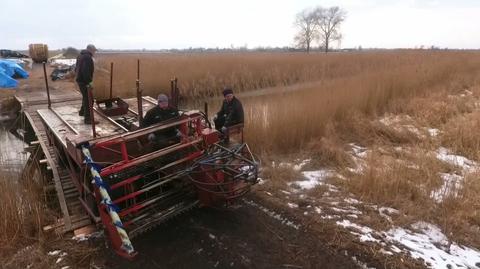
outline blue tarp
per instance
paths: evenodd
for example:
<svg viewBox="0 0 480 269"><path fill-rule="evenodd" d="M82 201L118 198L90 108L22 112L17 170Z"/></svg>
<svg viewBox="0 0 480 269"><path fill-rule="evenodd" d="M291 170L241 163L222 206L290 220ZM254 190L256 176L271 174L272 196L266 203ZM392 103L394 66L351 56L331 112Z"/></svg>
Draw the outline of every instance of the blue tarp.
<svg viewBox="0 0 480 269"><path fill-rule="evenodd" d="M19 78L28 78L28 74L21 66L14 62L13 61L5 60L0 59L0 88L7 88L18 87L18 82L12 77Z"/></svg>

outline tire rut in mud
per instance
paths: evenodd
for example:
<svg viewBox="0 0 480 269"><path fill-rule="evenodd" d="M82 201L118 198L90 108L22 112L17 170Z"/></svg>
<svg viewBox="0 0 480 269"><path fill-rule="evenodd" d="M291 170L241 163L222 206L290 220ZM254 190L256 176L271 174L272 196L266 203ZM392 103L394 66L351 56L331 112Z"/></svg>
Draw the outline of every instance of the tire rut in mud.
<svg viewBox="0 0 480 269"><path fill-rule="evenodd" d="M301 226L297 229L291 225L286 225L286 219L290 220L286 212L274 209L272 205L264 205L265 201L257 200L254 195L250 195L244 202L240 202L234 207L227 209L202 208L180 216L139 237L133 244L139 253L136 259L130 262L117 257L110 251L106 251L107 258L105 262L106 268L359 268L350 259L334 251L327 249L321 239L305 230ZM281 214L284 220L271 216ZM267 210L262 210L258 205Z"/></svg>

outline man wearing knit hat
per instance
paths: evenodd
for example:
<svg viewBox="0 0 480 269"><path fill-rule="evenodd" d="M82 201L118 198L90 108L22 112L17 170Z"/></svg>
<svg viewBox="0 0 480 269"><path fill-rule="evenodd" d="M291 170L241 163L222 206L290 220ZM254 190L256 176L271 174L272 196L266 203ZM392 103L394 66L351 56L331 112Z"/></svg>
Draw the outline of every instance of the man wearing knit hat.
<svg viewBox="0 0 480 269"><path fill-rule="evenodd" d="M226 87L223 91L224 99L221 109L216 115L214 119L215 128L220 131L225 135L227 131L227 128L237 124L244 123L244 114L243 107L240 101L234 96L233 91L230 87Z"/></svg>
<svg viewBox="0 0 480 269"><path fill-rule="evenodd" d="M145 128L179 116L179 112L176 108L169 106L169 101L168 97L164 94L160 94L157 99L157 106L151 109L147 112L140 125L141 128ZM173 140L178 140L179 136L179 131L174 127L172 127L167 129L159 131L149 135L149 140L154 143L160 145L161 147L166 146Z"/></svg>
<svg viewBox="0 0 480 269"><path fill-rule="evenodd" d="M76 75L76 81L80 89L82 96L82 105L79 112L79 116L84 116L84 124L91 124L90 111L90 106L93 106L89 102L88 92L92 90L92 85L94 69L94 64L93 57L97 50L95 46L91 44L89 44L86 49L81 51L80 55L77 57L75 69Z"/></svg>

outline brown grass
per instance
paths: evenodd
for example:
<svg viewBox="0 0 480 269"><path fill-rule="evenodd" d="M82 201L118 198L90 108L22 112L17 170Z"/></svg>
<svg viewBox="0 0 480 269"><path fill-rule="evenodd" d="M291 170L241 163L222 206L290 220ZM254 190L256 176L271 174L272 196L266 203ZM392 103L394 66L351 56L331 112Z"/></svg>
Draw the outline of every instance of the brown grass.
<svg viewBox="0 0 480 269"><path fill-rule="evenodd" d="M265 186L260 185L258 188L260 190L267 191L275 193L283 189L284 190L288 188L288 183L293 179L301 179L302 177L299 171L295 171L292 167L275 165L267 164L262 167L261 175L262 173L262 178L268 180L268 184L263 185Z"/></svg>
<svg viewBox="0 0 480 269"><path fill-rule="evenodd" d="M480 191L480 183L478 179L480 175L478 172L468 175L466 178L461 189L456 197L449 197L440 205L436 220L448 235L452 235L455 239L462 243L480 247L480 238L478 235L480 224L480 202L478 198Z"/></svg>
<svg viewBox="0 0 480 269"><path fill-rule="evenodd" d="M470 114L461 115L457 117L453 118L447 122L447 126L442 137L442 144L449 146L455 153L460 154L474 160L480 160L480 137L475 130L480 130L480 111L475 112Z"/></svg>
<svg viewBox="0 0 480 269"><path fill-rule="evenodd" d="M0 189L3 191L0 199L0 244L3 248L0 248L0 259L5 259L5 255L8 255L12 251L33 242L38 242L42 237L42 228L45 222L45 215L44 204L42 196L42 187L32 179L28 180L23 180L13 177L6 178L0 175Z"/></svg>
<svg viewBox="0 0 480 269"><path fill-rule="evenodd" d="M384 53L361 53L313 54L309 55L293 53L217 53L195 54L98 55L99 65L108 68L111 61L115 63L114 92L121 96L133 96L136 73L136 60L140 58L142 87L145 94L155 95L161 92L168 92L170 79L175 76L180 77L180 89L184 99L184 106L200 108L202 97L216 96L225 85L233 85L236 92L250 92L249 94L239 95L246 111L246 138L257 152L294 152L324 135L327 123L333 120L340 123L352 111L374 116L389 110L393 100L408 99L413 96L426 96L439 91L458 92L474 84L477 72L480 68L480 53L470 52L397 51ZM98 71L95 80L97 96L106 96L109 82L108 74ZM210 112L218 109L221 100L210 100ZM266 87L275 87L268 91L260 91L256 94L250 91Z"/></svg>
<svg viewBox="0 0 480 269"><path fill-rule="evenodd" d="M479 100L478 90L475 86L469 88L466 96L464 90L451 92L445 89L428 96L397 100L398 104L392 104L392 110L398 112L402 111L411 115L414 121L420 122L426 126L435 126L441 130L437 138L426 137L414 140L400 140L384 135L378 136L374 126L376 121L357 115L350 120L339 123L335 126L336 132L328 132L334 134L350 130L349 136L341 136L344 144L353 140L369 145L371 152L366 159L366 169L360 174L352 173L346 169L342 172L348 179L336 181L362 200L399 209L402 213L395 221L396 225L408 224L420 220L428 221L438 224L450 239L469 245L478 246L480 242L478 235L480 204L478 200L479 187L478 172L467 174L456 195L448 195L441 203L436 203L431 196L431 192L439 189L442 184L440 173L448 173L463 174L460 168L438 160L434 154L439 145L451 149L456 153L478 161L479 141L473 130L479 129L480 114L475 105ZM439 113L420 113L435 108L438 103L443 104ZM401 146L401 151L393 150L393 146ZM371 135L374 139L367 139L367 134ZM390 132L397 132L391 127ZM378 224L370 223L374 227Z"/></svg>
<svg viewBox="0 0 480 269"><path fill-rule="evenodd" d="M338 133L336 133L333 123L328 123L326 129L326 135L319 140L314 140L308 144L307 150L310 153L311 159L309 166L320 167L324 166L329 167L340 168L348 166L353 166L354 164L350 154L349 155L347 151L348 149Z"/></svg>
<svg viewBox="0 0 480 269"><path fill-rule="evenodd" d="M394 156L389 155L374 149L371 154L367 159L367 169L361 174L354 174L349 177L348 185L351 192L361 194L362 200L365 200L398 208L407 209L407 213L414 212L418 212L418 207L424 208L428 208L433 202L430 196L432 190L441 186L441 180L437 172L445 171L446 167L433 156L427 155L423 152L414 152L410 158L398 159Z"/></svg>
<svg viewBox="0 0 480 269"><path fill-rule="evenodd" d="M181 94L189 97L210 96L218 94L225 85L231 85L239 92L263 88L290 85L305 82L322 80L326 81L337 78L354 75L360 72L394 68L406 64L411 65L416 63L416 53L405 52L401 58L396 54L383 53L367 54L334 54L326 55L322 53L307 55L303 53L232 53L176 54L172 53L164 54L111 54L97 55L98 65L106 70L110 69L110 62L114 63L115 88L118 95L131 95L135 93L131 91L135 86L137 58L141 63L141 80L146 93L156 93L160 91L169 89L169 80L176 76L180 79ZM96 72L96 91L106 93L109 84L107 72ZM426 56L430 58L437 58L434 56Z"/></svg>

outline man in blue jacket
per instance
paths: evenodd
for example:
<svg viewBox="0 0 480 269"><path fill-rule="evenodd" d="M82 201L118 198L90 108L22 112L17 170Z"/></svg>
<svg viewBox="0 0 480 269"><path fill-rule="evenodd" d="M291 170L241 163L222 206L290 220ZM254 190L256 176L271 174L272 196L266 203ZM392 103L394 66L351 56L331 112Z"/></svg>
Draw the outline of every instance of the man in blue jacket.
<svg viewBox="0 0 480 269"><path fill-rule="evenodd" d="M89 44L86 49L81 51L80 55L77 57L76 66L76 81L80 89L82 96L82 105L78 115L84 116L84 124L91 124L91 123L88 94L92 87L94 68L93 56L97 50L95 46L91 44Z"/></svg>

